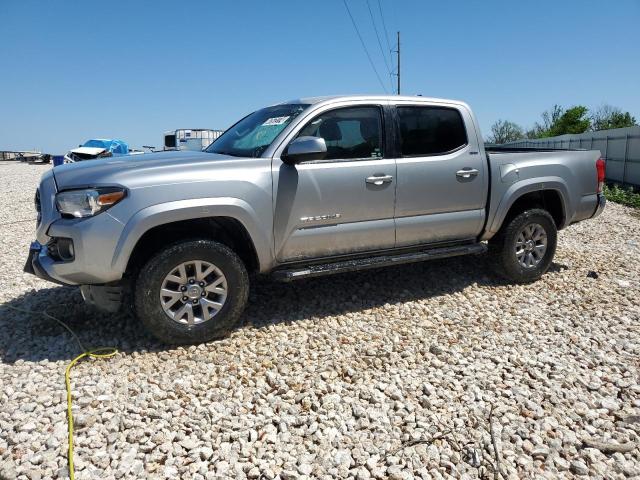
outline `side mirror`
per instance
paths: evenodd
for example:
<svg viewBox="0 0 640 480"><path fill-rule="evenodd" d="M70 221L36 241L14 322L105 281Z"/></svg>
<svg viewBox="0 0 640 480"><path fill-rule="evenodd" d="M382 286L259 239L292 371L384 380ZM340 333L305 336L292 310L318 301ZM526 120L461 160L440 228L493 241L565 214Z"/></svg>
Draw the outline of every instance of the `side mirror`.
<svg viewBox="0 0 640 480"><path fill-rule="evenodd" d="M290 143L282 157L282 161L290 165L302 162L302 161L319 160L324 159L327 153L327 148L324 138L309 136L304 136L296 139Z"/></svg>

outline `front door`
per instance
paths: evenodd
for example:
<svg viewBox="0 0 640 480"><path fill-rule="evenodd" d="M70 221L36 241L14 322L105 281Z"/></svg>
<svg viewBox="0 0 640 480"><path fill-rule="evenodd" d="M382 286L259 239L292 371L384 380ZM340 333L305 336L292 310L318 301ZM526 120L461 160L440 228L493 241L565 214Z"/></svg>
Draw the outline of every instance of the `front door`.
<svg viewBox="0 0 640 480"><path fill-rule="evenodd" d="M296 136L313 136L325 138L328 153L324 159L288 165L275 158L273 164L274 192L274 232L276 257L279 262L287 262L340 255L395 247L394 208L396 172L395 160L385 157L385 149L382 107L378 105L333 108L318 114L301 127Z"/></svg>
<svg viewBox="0 0 640 480"><path fill-rule="evenodd" d="M486 159L480 153L471 115L461 107L430 105L398 105L396 109L398 126L399 148L397 164L396 230L398 247L444 242L472 240L481 232L484 221L488 184L488 175L486 169Z"/></svg>

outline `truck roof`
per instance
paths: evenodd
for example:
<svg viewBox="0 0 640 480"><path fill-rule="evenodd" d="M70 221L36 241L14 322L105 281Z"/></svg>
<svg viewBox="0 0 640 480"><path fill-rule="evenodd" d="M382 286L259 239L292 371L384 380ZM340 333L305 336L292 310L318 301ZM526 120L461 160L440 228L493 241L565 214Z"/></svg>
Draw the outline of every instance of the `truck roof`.
<svg viewBox="0 0 640 480"><path fill-rule="evenodd" d="M445 103L468 106L465 102L457 100L437 98L432 97L416 96L384 95L372 95L361 94L357 95L334 95L310 97L299 98L283 102L285 104L292 104L296 103L307 104L314 104L339 100L367 100L378 101L382 100L403 101L418 101L442 103Z"/></svg>

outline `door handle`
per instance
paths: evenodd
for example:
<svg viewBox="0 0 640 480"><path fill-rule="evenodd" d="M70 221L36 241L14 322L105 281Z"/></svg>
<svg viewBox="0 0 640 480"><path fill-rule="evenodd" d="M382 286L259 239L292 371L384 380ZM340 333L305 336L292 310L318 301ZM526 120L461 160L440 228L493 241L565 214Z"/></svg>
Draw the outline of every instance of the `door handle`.
<svg viewBox="0 0 640 480"><path fill-rule="evenodd" d="M459 178L468 179L475 177L480 173L477 169L463 169L456 172L456 176Z"/></svg>
<svg viewBox="0 0 640 480"><path fill-rule="evenodd" d="M385 183L390 183L393 179L394 178L390 175L381 175L377 176L372 176L368 177L365 179L366 183L373 184L379 186L384 184Z"/></svg>

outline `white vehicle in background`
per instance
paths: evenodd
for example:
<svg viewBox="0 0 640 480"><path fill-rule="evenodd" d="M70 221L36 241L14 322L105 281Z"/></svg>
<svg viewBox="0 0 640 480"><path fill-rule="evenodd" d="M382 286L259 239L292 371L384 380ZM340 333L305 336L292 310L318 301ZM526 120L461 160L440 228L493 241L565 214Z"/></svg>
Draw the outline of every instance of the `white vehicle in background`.
<svg viewBox="0 0 640 480"><path fill-rule="evenodd" d="M201 151L208 146L224 132L222 130L202 129L179 129L172 131L168 131L164 133L163 150L178 150Z"/></svg>
<svg viewBox="0 0 640 480"><path fill-rule="evenodd" d="M64 156L64 162L65 164L108 157L140 154L144 153L143 151L129 148L127 143L121 140L111 139L90 139L78 148L72 149Z"/></svg>

